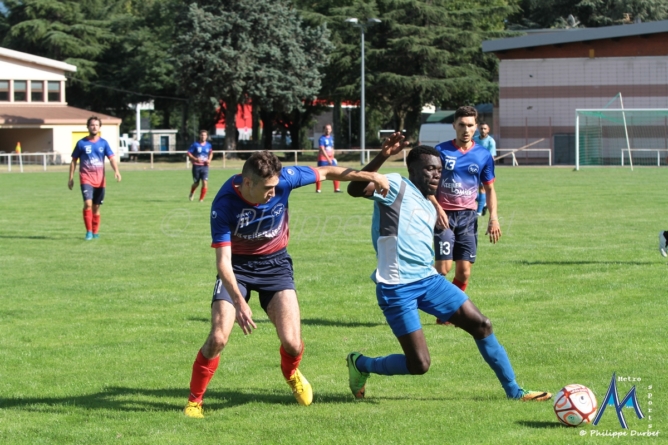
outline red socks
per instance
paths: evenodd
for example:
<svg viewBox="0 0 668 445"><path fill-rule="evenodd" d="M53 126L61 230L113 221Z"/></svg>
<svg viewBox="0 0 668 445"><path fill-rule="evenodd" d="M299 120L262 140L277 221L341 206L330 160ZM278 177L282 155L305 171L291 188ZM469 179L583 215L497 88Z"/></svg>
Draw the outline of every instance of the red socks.
<svg viewBox="0 0 668 445"><path fill-rule="evenodd" d="M92 232L93 230L93 217L92 210L90 209L85 209L87 210L83 210L83 216L85 227L87 232Z"/></svg>
<svg viewBox="0 0 668 445"><path fill-rule="evenodd" d="M456 279L453 279L452 283L461 290L464 291L465 291L467 287L467 283L463 283Z"/></svg>
<svg viewBox="0 0 668 445"><path fill-rule="evenodd" d="M281 357L281 369L284 376L286 380L289 380L291 376L295 373L301 361L304 349L303 343L302 346L302 350L296 358L288 354L284 349L282 345L279 350Z"/></svg>
<svg viewBox="0 0 668 445"><path fill-rule="evenodd" d="M195 194L194 193L198 186L198 184L193 184L191 187L191 194Z"/></svg>
<svg viewBox="0 0 668 445"><path fill-rule="evenodd" d="M93 214L92 217L92 230L93 234L97 234L99 230L99 228L101 216L100 214Z"/></svg>
<svg viewBox="0 0 668 445"><path fill-rule="evenodd" d="M191 402L201 403L202 399L207 387L217 368L219 363L220 355L212 359L208 359L204 357L200 350L194 363L190 385L190 395L188 400Z"/></svg>
<svg viewBox="0 0 668 445"><path fill-rule="evenodd" d="M340 181L333 181L335 191L340 190Z"/></svg>
<svg viewBox="0 0 668 445"><path fill-rule="evenodd" d="M202 201L206 195L208 189L203 187L202 187L200 195L200 201Z"/></svg>
<svg viewBox="0 0 668 445"><path fill-rule="evenodd" d="M320 191L321 189L321 182L316 182L316 191Z"/></svg>

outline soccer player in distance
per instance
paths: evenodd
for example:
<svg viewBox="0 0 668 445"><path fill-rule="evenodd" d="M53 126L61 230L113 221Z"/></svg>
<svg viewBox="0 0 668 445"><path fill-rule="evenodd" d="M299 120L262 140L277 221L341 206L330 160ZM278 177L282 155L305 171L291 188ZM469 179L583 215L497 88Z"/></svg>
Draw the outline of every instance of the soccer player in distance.
<svg viewBox="0 0 668 445"><path fill-rule="evenodd" d="M456 109L453 126L456 132L456 140L439 143L435 148L439 152L443 168L437 195L428 197L436 207L438 214L437 226L441 228L435 232L434 243L436 259L435 267L439 274L446 275L451 270L453 259L456 265L453 283L465 292L471 273L471 267L477 257L478 221L476 197L479 188L483 187L486 191L489 220L486 233L493 244L502 236L497 213L497 198L494 186L495 177L493 159L488 151L473 141L476 128L477 110L473 107L465 106ZM437 319L437 324L443 322Z"/></svg>
<svg viewBox="0 0 668 445"><path fill-rule="evenodd" d="M236 319L244 334L250 334L256 326L252 318L252 311L247 303L251 291L258 292L260 304L275 327L280 341L280 360L282 373L299 404L309 406L314 396L311 385L298 369L304 349L300 324L300 310L294 284L292 261L286 250L288 242L288 198L293 189L311 184L323 179L343 181L360 180L374 183L378 196L386 195L389 185L385 176L370 172L364 172L333 166L311 168L292 166L283 168L278 158L270 152L262 151L252 154L244 164L241 174L234 175L224 183L213 202L210 219L213 247L216 253L217 278L214 288L211 312L211 330L193 365L189 399L183 413L189 417L203 417L202 399L208 384L217 368L221 352L227 343Z"/></svg>
<svg viewBox="0 0 668 445"><path fill-rule="evenodd" d="M193 164L192 169L193 182L189 196L189 200L192 201L194 197L194 194L201 180L202 185L199 202L203 202L208 189L208 180L209 166L213 156L212 145L207 141L208 133L206 130L200 130L199 135L199 140L191 145L186 154Z"/></svg>
<svg viewBox="0 0 668 445"><path fill-rule="evenodd" d="M324 132L319 139L319 150L317 162L318 167L323 166L337 166L337 162L335 158L334 141L332 133L332 126L329 124L325 125L323 130ZM339 181L333 181L334 189L334 193L341 193ZM319 180L316 184L316 193L321 193L321 183Z"/></svg>
<svg viewBox="0 0 668 445"><path fill-rule="evenodd" d="M372 277L376 284L377 301L404 353L370 358L354 351L347 356L350 389L356 398L365 397L365 384L370 374L391 375L422 375L430 368L430 356L420 321L418 309L452 323L472 336L482 356L496 374L508 398L523 400L547 400L552 397L549 392L523 390L517 383L508 356L493 332L491 323L468 298L465 293L448 281L433 268L432 240L437 211L427 197L437 193L442 170L439 152L432 147L419 146L412 149L407 158L409 178L404 178L397 174L388 174L389 192L384 196L374 191L377 187L371 184L359 182L350 183L347 190L351 196L368 198L374 201L372 224L372 241L379 261ZM362 171L377 172L388 157L398 153L404 148L403 135L395 132L383 145L381 151Z"/></svg>
<svg viewBox="0 0 668 445"><path fill-rule="evenodd" d="M72 191L74 183L74 174L78 160L80 159L80 186L84 201L83 212L83 217L86 230L85 241L99 238L99 230L101 218L100 211L105 195L106 180L105 175L105 157L107 157L114 172L115 179L120 183L121 175L114 154L107 141L100 137L101 120L96 116L92 116L87 121L88 136L78 141L73 150L69 173L68 188Z"/></svg>
<svg viewBox="0 0 668 445"><path fill-rule="evenodd" d="M496 141L489 135L490 129L489 124L482 122L478 124L479 131L479 135L474 136L473 141L488 151L493 159L496 155ZM478 203L477 212L478 216L485 216L487 208L486 203L486 192L484 186L480 185L478 192Z"/></svg>

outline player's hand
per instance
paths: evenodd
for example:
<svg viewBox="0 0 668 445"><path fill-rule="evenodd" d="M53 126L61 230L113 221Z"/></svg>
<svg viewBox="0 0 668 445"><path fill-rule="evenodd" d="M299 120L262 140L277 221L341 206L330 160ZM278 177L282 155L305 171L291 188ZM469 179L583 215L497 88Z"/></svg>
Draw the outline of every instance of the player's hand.
<svg viewBox="0 0 668 445"><path fill-rule="evenodd" d="M449 219L445 211L439 205L436 210L437 210L437 216L436 227L442 229L448 229L449 227Z"/></svg>
<svg viewBox="0 0 668 445"><path fill-rule="evenodd" d="M374 176L374 184L376 193L377 193L385 197L387 196L390 187L389 182L386 176L381 174L375 173Z"/></svg>
<svg viewBox="0 0 668 445"><path fill-rule="evenodd" d="M409 145L409 141L405 141L405 137L399 132L395 132L384 141L381 149L381 153L384 157L388 157L399 153Z"/></svg>
<svg viewBox="0 0 668 445"><path fill-rule="evenodd" d="M236 320L241 328L245 335L252 333L252 329L257 329L256 325L252 319L252 311L250 307L242 297L239 302L234 303L236 311Z"/></svg>
<svg viewBox="0 0 668 445"><path fill-rule="evenodd" d="M69 190L72 190L73 189L73 185L74 183L73 179L69 179L68 182L68 186Z"/></svg>
<svg viewBox="0 0 668 445"><path fill-rule="evenodd" d="M489 235L490 242L495 244L500 238L502 233L501 230L500 225L497 219L490 219L489 223L487 228L486 235Z"/></svg>
<svg viewBox="0 0 668 445"><path fill-rule="evenodd" d="M117 181L117 182L121 182L121 176L120 172L115 172L114 176Z"/></svg>

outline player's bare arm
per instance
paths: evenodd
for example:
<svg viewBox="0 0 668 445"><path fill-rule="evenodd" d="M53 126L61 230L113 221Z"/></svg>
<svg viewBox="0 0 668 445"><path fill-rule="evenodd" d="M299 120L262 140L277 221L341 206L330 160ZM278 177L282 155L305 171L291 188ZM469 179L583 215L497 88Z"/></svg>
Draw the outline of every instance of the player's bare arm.
<svg viewBox="0 0 668 445"><path fill-rule="evenodd" d="M252 329L258 328L252 319L252 310L240 292L237 283L232 267L231 254L231 245L216 248L216 261L218 274L222 282L233 301L236 311L236 319L238 323L245 335L252 333Z"/></svg>
<svg viewBox="0 0 668 445"><path fill-rule="evenodd" d="M385 140L378 155L371 160L367 165L362 168L362 172L377 172L388 158L399 153L409 146L409 142L405 141L405 137L400 132L396 132ZM367 182L351 182L348 186L347 191L349 195L354 197L371 196L374 192L375 186Z"/></svg>
<svg viewBox="0 0 668 445"><path fill-rule="evenodd" d="M375 172L361 171L353 169L334 166L326 166L324 167L318 167L321 177L324 176L327 180L346 181L359 181L365 184L370 184L376 192L384 196L386 196L389 190L389 182L385 176Z"/></svg>
<svg viewBox="0 0 668 445"><path fill-rule="evenodd" d="M498 241L502 234L498 218L497 207L497 198L493 182L488 184L483 184L487 195L487 205L489 212L489 221L486 233L489 237L491 243L495 243Z"/></svg>
<svg viewBox="0 0 668 445"><path fill-rule="evenodd" d="M109 157L110 164L112 168L114 171L114 175L117 182L121 182L121 175L115 157Z"/></svg>
<svg viewBox="0 0 668 445"><path fill-rule="evenodd" d="M449 220L447 214L444 210L440 205L434 195L429 195L427 198L434 206L437 212L437 216L436 227L443 229L449 228Z"/></svg>
<svg viewBox="0 0 668 445"><path fill-rule="evenodd" d="M70 164L69 175L68 183L68 187L71 191L73 188L74 180L73 178L77 163L78 158L72 158L72 160Z"/></svg>

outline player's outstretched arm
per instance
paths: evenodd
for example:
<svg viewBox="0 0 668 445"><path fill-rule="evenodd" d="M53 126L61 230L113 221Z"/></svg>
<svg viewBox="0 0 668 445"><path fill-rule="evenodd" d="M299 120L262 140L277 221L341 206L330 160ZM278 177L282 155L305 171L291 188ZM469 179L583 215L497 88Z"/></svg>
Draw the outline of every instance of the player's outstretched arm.
<svg viewBox="0 0 668 445"><path fill-rule="evenodd" d="M374 190L381 195L386 196L389 190L389 182L385 176L375 172L361 171L353 169L334 166L326 166L324 167L318 167L321 177L324 176L326 180L347 181L361 181L361 183L369 185Z"/></svg>
<svg viewBox="0 0 668 445"><path fill-rule="evenodd" d="M73 157L71 162L69 172L68 187L71 191L73 189L73 185L74 181L73 179L75 170L76 168L77 160L78 159Z"/></svg>
<svg viewBox="0 0 668 445"><path fill-rule="evenodd" d="M387 159L391 156L399 153L409 145L405 138L400 132L396 132L386 139L383 144L380 152L367 165L362 168L362 171L373 172L377 172ZM352 182L347 186L347 191L349 195L354 197L371 196L374 190L368 182Z"/></svg>
<svg viewBox="0 0 668 445"><path fill-rule="evenodd" d="M225 288L233 300L236 311L236 320L245 335L252 333L252 329L258 328L252 319L252 311L244 298L240 293L232 267L231 256L231 245L216 248L216 261L218 274Z"/></svg>
<svg viewBox="0 0 668 445"><path fill-rule="evenodd" d="M497 197L493 183L488 184L484 184L487 196L487 207L489 211L489 221L486 233L489 237L491 243L496 243L501 236L501 230L498 218L497 207Z"/></svg>

